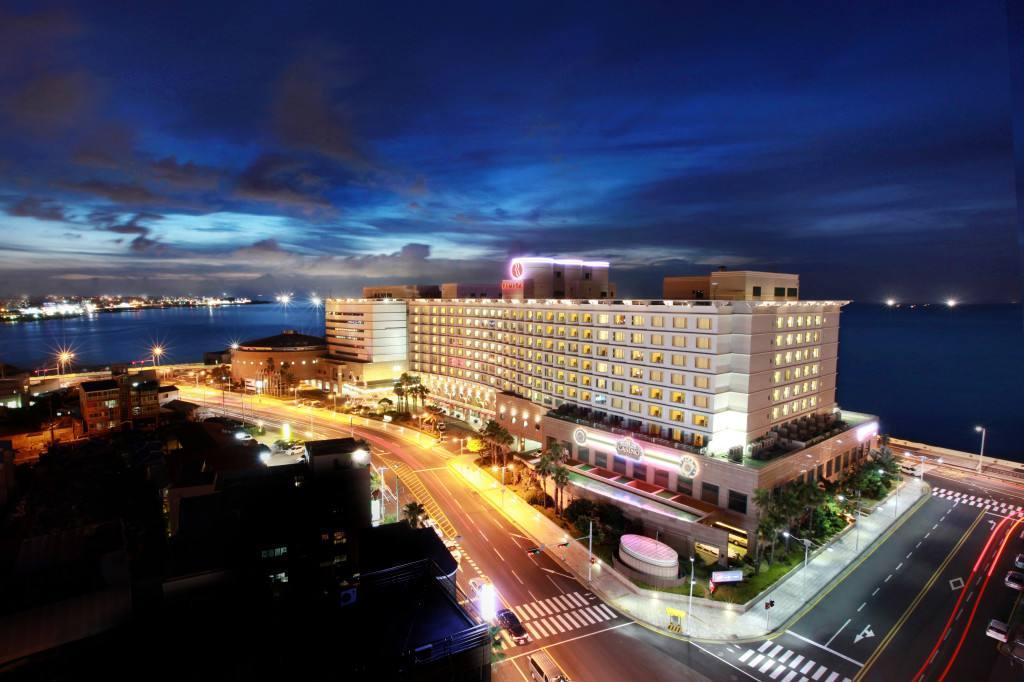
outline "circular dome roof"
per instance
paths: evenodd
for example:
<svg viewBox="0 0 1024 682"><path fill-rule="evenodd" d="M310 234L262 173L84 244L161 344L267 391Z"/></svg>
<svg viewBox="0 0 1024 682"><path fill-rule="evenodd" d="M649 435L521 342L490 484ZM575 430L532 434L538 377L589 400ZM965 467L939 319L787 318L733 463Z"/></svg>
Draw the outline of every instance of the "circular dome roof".
<svg viewBox="0 0 1024 682"><path fill-rule="evenodd" d="M678 565L678 555L676 551L666 544L645 536L633 534L626 534L621 537L620 548L629 555L639 560L655 566L670 567Z"/></svg>

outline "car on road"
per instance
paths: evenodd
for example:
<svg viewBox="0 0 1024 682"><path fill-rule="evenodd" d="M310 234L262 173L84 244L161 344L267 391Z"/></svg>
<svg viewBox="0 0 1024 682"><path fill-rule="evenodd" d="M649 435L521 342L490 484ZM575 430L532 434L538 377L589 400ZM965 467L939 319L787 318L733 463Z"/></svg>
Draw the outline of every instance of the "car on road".
<svg viewBox="0 0 1024 682"><path fill-rule="evenodd" d="M529 670L531 678L534 682L571 682L571 681L546 651L537 651L529 655Z"/></svg>
<svg viewBox="0 0 1024 682"><path fill-rule="evenodd" d="M1014 563L1015 567L1020 569L1024 569L1024 552L1016 555Z"/></svg>
<svg viewBox="0 0 1024 682"><path fill-rule="evenodd" d="M502 609L497 612L497 619L499 624L508 632L510 636L517 645L527 644L530 640L530 636L515 613L508 609Z"/></svg>
<svg viewBox="0 0 1024 682"><path fill-rule="evenodd" d="M1016 571L1009 571L1004 579L1004 583L1006 586L1018 591L1024 590L1024 573Z"/></svg>
<svg viewBox="0 0 1024 682"><path fill-rule="evenodd" d="M480 593L485 589L484 585L490 585L491 583L488 579L480 577L474 577L469 580L470 594L471 598L477 598Z"/></svg>
<svg viewBox="0 0 1024 682"><path fill-rule="evenodd" d="M1002 642L1008 642L1009 628L1008 624L997 619L992 619L988 625L986 632L987 636Z"/></svg>

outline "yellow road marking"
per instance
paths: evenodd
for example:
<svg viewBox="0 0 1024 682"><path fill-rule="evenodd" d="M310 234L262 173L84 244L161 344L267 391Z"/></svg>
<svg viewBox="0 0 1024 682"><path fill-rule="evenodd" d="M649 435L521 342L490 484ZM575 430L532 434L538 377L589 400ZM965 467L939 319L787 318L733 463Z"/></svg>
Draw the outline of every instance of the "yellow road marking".
<svg viewBox="0 0 1024 682"><path fill-rule="evenodd" d="M868 658L864 665L854 678L854 682L859 682L877 660L923 599L926 594L933 586L938 578L961 548L967 539L985 515L983 511L980 511L974 522L963 535L902 615Z"/></svg>

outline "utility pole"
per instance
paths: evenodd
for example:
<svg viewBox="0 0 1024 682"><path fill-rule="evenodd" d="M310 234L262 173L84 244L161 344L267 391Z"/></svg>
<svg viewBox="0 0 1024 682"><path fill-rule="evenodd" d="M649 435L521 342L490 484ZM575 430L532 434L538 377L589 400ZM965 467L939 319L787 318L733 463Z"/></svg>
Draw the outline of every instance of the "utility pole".
<svg viewBox="0 0 1024 682"><path fill-rule="evenodd" d="M686 622L686 635L689 636L689 623L692 617L692 605L694 582L695 584L694 575L694 564L695 558L692 554L690 557L691 571L690 575L689 598Z"/></svg>

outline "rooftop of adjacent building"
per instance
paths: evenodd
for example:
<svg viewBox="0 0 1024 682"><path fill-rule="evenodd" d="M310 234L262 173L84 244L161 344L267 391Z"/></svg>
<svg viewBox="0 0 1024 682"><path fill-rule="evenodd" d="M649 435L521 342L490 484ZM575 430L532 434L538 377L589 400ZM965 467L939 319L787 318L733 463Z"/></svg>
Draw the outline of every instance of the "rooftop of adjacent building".
<svg viewBox="0 0 1024 682"><path fill-rule="evenodd" d="M238 344L238 350L247 351L278 350L313 350L326 348L326 340L322 337L313 336L300 333L294 330L284 330L281 334L255 339L243 341Z"/></svg>

